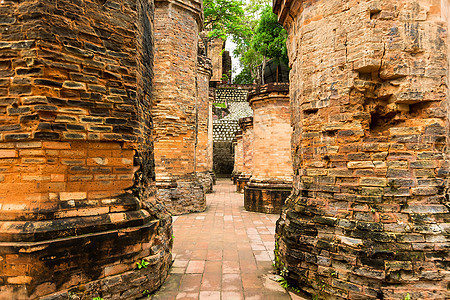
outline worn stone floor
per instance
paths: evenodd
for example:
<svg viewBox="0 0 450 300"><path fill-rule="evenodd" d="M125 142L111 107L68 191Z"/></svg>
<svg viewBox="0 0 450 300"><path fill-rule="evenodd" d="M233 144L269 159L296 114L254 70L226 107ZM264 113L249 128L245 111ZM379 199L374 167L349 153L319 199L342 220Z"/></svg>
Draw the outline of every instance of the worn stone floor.
<svg viewBox="0 0 450 300"><path fill-rule="evenodd" d="M275 223L278 216L244 211L243 203L243 195L235 192L235 187L229 179L218 180L213 194L207 195L207 208L206 212L174 217L174 247L173 252L175 260L167 280L158 292L153 295L151 299L189 299L214 300L221 299L225 300L244 299L254 300L261 299L291 299L291 295L282 288L272 277L272 267ZM292 294L292 299L297 298Z"/></svg>

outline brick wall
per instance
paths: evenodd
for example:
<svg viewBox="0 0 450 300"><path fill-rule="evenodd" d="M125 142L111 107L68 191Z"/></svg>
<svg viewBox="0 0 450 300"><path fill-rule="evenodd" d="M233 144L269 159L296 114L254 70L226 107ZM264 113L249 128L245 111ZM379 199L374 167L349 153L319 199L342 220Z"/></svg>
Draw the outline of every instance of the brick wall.
<svg viewBox="0 0 450 300"><path fill-rule="evenodd" d="M269 181L292 182L292 166L290 142L292 129L290 125L289 92L289 84L268 84L251 91L249 97L249 101L254 113L253 120L253 130L254 134L253 149L254 153L253 158L253 165L252 180L261 181Z"/></svg>
<svg viewBox="0 0 450 300"><path fill-rule="evenodd" d="M232 174L234 167L234 161L233 142L214 142L213 147L213 169L215 174L219 177L228 177Z"/></svg>
<svg viewBox="0 0 450 300"><path fill-rule="evenodd" d="M242 145L243 163L242 172L250 177L253 171L253 160L254 136L253 121L253 117L249 117L238 120L242 131L242 141L243 139Z"/></svg>
<svg viewBox="0 0 450 300"><path fill-rule="evenodd" d="M207 169L211 171L213 175L213 159L214 151L213 147L214 147L213 125L213 109L214 95L214 91L211 87L209 90L209 98L208 119L208 137L207 158Z"/></svg>
<svg viewBox="0 0 450 300"><path fill-rule="evenodd" d="M203 187L195 174L196 168L197 114L197 64L199 31L202 23L202 1L185 1L171 0L169 1L155 1L155 39L154 98L155 106L152 112L154 119L155 161L156 182L158 187L157 199L165 204L171 213L178 214L204 210L206 205Z"/></svg>
<svg viewBox="0 0 450 300"><path fill-rule="evenodd" d="M223 59L222 56L222 52L225 46L225 41L219 38L208 38L206 39L207 51L207 55L210 60L211 60L212 64L212 74L211 81L214 82L220 82L222 78L223 71L222 63Z"/></svg>
<svg viewBox="0 0 450 300"><path fill-rule="evenodd" d="M240 147L241 147L239 155L237 152L235 155L235 166L238 166L240 168L240 172L233 172L232 177L234 183L235 181L237 191L242 193L250 178L252 173L253 160L253 141L254 137L253 126L253 117L248 117L239 119L239 124L242 134L242 141L238 141Z"/></svg>
<svg viewBox="0 0 450 300"><path fill-rule="evenodd" d="M449 296L448 248L449 212L446 187L449 170L447 158L448 116L447 102L448 44L447 24L443 21L440 1L417 0L361 1L320 1L275 1L275 9L288 32L288 51L292 69L290 74L293 134L292 144L294 164L294 195L290 198L277 226L278 268L285 271L290 282L322 299L443 299Z"/></svg>
<svg viewBox="0 0 450 300"><path fill-rule="evenodd" d="M223 85L215 89L214 103L218 104L225 105L225 109L221 108L216 110L217 114L214 115L213 128L214 152L214 173L229 176L233 170L234 155L232 143L235 136L235 132L239 130L239 119L251 116L253 112L247 102L247 97L250 86L232 85Z"/></svg>
<svg viewBox="0 0 450 300"><path fill-rule="evenodd" d="M196 164L196 172L204 188L205 192L212 192L213 187L212 166L213 165L209 162L212 161L212 156L209 151L211 146L210 133L212 133L212 104L210 101L209 84L212 72L212 65L210 60L206 56L205 50L201 38L199 41L199 49L197 65L197 117L197 131L196 152L195 156Z"/></svg>
<svg viewBox="0 0 450 300"><path fill-rule="evenodd" d="M244 156L243 153L243 140L242 131L237 131L235 135L236 141L235 140L234 157L234 163L233 174L241 174L243 171Z"/></svg>
<svg viewBox="0 0 450 300"><path fill-rule="evenodd" d="M252 145L253 151L251 167L252 171L244 190L244 205L247 210L268 213L274 213L279 214L286 198L290 195L292 188L292 181L293 173L290 142L292 131L290 124L289 93L289 84L281 83L273 83L255 87L249 94L248 100L253 110L253 128L252 132L253 138ZM244 154L244 169L246 169L246 163L248 158ZM244 148L245 146L245 135L244 137Z"/></svg>
<svg viewBox="0 0 450 300"><path fill-rule="evenodd" d="M57 5L51 1L7 1L2 2L2 17L0 23L1 44L0 51L0 182L0 299L32 299L57 294L64 297L71 293L86 297L119 295L123 299L137 297L144 290L154 291L166 276L171 259L170 248L171 227L169 214L153 208L153 158L150 109L152 104L149 98L152 73L152 37L153 3L146 1L110 1L100 4L96 1L59 1ZM136 271L136 262L146 258L150 263L149 269ZM105 284L115 275L116 284ZM84 290L77 289L77 285L85 285Z"/></svg>

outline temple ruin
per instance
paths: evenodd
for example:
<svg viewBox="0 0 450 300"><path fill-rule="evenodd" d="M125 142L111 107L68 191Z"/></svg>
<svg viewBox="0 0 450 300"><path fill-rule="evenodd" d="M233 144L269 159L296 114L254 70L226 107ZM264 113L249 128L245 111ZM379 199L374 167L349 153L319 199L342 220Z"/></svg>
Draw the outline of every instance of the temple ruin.
<svg viewBox="0 0 450 300"><path fill-rule="evenodd" d="M273 0L273 9L288 32L289 84L269 81L286 81L287 68L269 60L268 70L262 70L263 85L234 85L230 83L231 59L222 39L211 39L203 29L203 2L199 0L38 0L1 0L0 11L0 299L138 299L149 296L165 282L173 261L172 215L206 211L205 193L213 192L215 177L232 177L244 198L243 207L261 220L278 217L258 214L252 212L279 214L275 237L274 265L287 285L311 299L450 299L448 174L449 170L449 54L450 0ZM222 226L243 220L222 212L231 210L220 202ZM260 253L258 262L270 266L270 256ZM236 226L235 236L249 233ZM263 239L253 248L267 248ZM238 247L228 254L239 258ZM215 253L223 261L226 251Z"/></svg>
<svg viewBox="0 0 450 300"><path fill-rule="evenodd" d="M157 199L173 214L178 214L203 211L206 207L205 192L201 177L206 180L206 166L198 165L196 161L201 161L206 153L203 144L208 142L205 138L208 130L203 127L205 114L203 106L209 107L209 78L210 67L206 64L199 65L202 61L198 54L199 34L203 26L202 1L189 1L185 3L168 1L155 1L155 41L154 100L155 106L152 111L154 118L154 132L156 184L158 188ZM198 117L199 107L202 118L202 125ZM197 173L199 166L201 171Z"/></svg>
<svg viewBox="0 0 450 300"><path fill-rule="evenodd" d="M251 144L246 147L244 138L244 160L243 174L239 177L238 182L243 182L245 208L250 211L279 214L286 199L291 194L293 173L290 144L292 129L290 123L289 94L289 84L283 83L271 83L257 87L250 92L248 99L254 114L252 121L252 130L248 132L247 140L251 140ZM250 150L245 149L251 147L251 157ZM251 164L247 161L251 158Z"/></svg>
<svg viewBox="0 0 450 300"><path fill-rule="evenodd" d="M105 298L133 299L142 295L143 290L153 291L165 280L171 261L171 218L164 208L155 202L155 195L152 123L153 31L153 18L154 6L152 1L58 1L58 5L51 1L5 1L0 5L5 16L1 18L1 87L0 110L1 114L0 139L0 299L67 299L70 295L89 300L100 295ZM144 260L147 268L136 268Z"/></svg>
<svg viewBox="0 0 450 300"><path fill-rule="evenodd" d="M449 261L448 148L448 1L410 0L368 1L292 0L275 0L273 9L288 32L288 50L291 67L290 77L291 119L294 131L292 141L294 176L294 190L282 212L276 231L276 265L289 282L317 299L445 299L449 297Z"/></svg>

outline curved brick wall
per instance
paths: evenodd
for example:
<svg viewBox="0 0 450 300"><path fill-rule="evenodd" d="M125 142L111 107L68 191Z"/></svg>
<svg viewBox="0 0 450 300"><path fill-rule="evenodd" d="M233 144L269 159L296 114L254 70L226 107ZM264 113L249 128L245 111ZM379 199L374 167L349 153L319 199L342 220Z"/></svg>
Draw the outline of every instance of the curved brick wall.
<svg viewBox="0 0 450 300"><path fill-rule="evenodd" d="M259 86L252 90L249 95L248 100L254 112L252 133L253 137L252 147L253 152L252 159L252 174L250 180L245 188L244 203L246 210L268 213L280 213L283 204L285 200L290 194L292 187L292 165L290 143L292 129L290 125L289 94L289 84L273 84Z"/></svg>
<svg viewBox="0 0 450 300"><path fill-rule="evenodd" d="M205 50L202 42L199 42L199 50L197 64L197 101L196 105L197 113L196 125L197 135L195 159L196 165L196 172L204 188L205 192L210 193L213 191L212 160L212 138L212 102L210 102L209 84L212 73L212 67L211 60L206 57L204 52Z"/></svg>
<svg viewBox="0 0 450 300"><path fill-rule="evenodd" d="M444 299L449 297L448 282L449 211L447 189L448 164L447 157L448 118L447 73L448 61L446 24L442 21L439 1L417 0L362 1L296 0L275 2L274 10L288 31L288 51L292 69L290 75L293 134L292 145L294 164L294 190L277 224L277 267L286 272L289 281L321 299Z"/></svg>
<svg viewBox="0 0 450 300"><path fill-rule="evenodd" d="M245 187L247 183L250 179L253 169L253 141L254 137L253 126L253 117L247 117L239 119L239 125L241 129L242 133L242 158L238 158L242 160L242 171L236 180L237 190L243 192Z"/></svg>
<svg viewBox="0 0 450 300"><path fill-rule="evenodd" d="M120 1L101 4L96 1L58 1L57 5L51 1L6 1L0 5L5 16L1 18L0 79L0 299L60 299L75 295L89 299L99 296L107 298L136 299L145 290L154 291L166 277L171 259L171 217L154 203L152 120L150 115L153 41L152 37L153 1ZM137 270L136 263L144 259L150 263L147 269Z"/></svg>
<svg viewBox="0 0 450 300"><path fill-rule="evenodd" d="M172 214L181 214L206 210L205 190L196 173L197 111L197 76L199 31L202 25L202 2L195 0L190 1L174 0L163 1L157 0L155 4L155 75L153 79L155 104L152 114L154 118L155 162L156 183L158 187L157 199L163 203Z"/></svg>
<svg viewBox="0 0 450 300"><path fill-rule="evenodd" d="M243 138L242 131L238 131L234 134L236 139L234 143L234 167L232 175L234 181L235 179L235 183L237 184L237 179L238 179L243 170ZM242 191L244 190L239 190L239 186L237 185L237 189L238 191Z"/></svg>

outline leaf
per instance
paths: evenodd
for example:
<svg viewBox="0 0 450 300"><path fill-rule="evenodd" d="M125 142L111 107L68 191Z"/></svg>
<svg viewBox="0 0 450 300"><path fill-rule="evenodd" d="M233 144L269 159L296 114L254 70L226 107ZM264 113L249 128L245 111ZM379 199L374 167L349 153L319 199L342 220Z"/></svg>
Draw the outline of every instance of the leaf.
<svg viewBox="0 0 450 300"><path fill-rule="evenodd" d="M213 103L214 106L220 108L226 108L226 104L224 103Z"/></svg>

